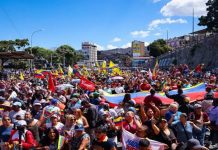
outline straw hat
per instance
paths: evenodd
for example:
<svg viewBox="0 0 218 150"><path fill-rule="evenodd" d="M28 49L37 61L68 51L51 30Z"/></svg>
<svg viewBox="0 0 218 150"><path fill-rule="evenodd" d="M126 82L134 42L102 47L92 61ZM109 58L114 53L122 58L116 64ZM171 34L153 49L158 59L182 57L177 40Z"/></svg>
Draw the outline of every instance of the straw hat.
<svg viewBox="0 0 218 150"><path fill-rule="evenodd" d="M8 101L4 101L4 103L0 105L0 106L7 107L11 107L11 103Z"/></svg>

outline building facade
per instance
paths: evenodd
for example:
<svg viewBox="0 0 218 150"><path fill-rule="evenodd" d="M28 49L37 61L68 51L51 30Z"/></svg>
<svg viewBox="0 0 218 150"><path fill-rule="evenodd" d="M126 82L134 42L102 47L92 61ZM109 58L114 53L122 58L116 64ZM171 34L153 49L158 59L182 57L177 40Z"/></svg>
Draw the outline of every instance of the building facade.
<svg viewBox="0 0 218 150"><path fill-rule="evenodd" d="M137 42L136 40L132 42L132 56L135 57L144 57L145 55L145 49L144 42L138 41Z"/></svg>
<svg viewBox="0 0 218 150"><path fill-rule="evenodd" d="M85 60L88 60L90 62L96 62L97 60L97 47L96 45L89 42L83 42L82 45L82 50L81 50Z"/></svg>

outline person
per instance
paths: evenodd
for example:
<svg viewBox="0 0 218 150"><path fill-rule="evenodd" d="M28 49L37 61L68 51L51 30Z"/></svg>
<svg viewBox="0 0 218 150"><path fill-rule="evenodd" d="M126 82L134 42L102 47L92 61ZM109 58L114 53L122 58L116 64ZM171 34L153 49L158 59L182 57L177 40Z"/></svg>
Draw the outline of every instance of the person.
<svg viewBox="0 0 218 150"><path fill-rule="evenodd" d="M5 116L7 115L3 116L3 120L2 118L3 123L0 127L0 141L4 142L8 142L10 137L10 134L13 128L13 125L11 123L11 118L10 120L9 116Z"/></svg>
<svg viewBox="0 0 218 150"><path fill-rule="evenodd" d="M93 148L93 150L98 149L110 150L114 150L118 149L115 147L117 147L115 142L110 141L107 136L107 129L106 127L102 125L102 126L97 127L97 129L95 131L96 138L93 142L92 150Z"/></svg>
<svg viewBox="0 0 218 150"><path fill-rule="evenodd" d="M83 125L85 129L89 127L89 125L87 119L82 115L82 111L79 109L74 109L73 111L73 115L74 115L76 119L76 123L79 124L83 124Z"/></svg>
<svg viewBox="0 0 218 150"><path fill-rule="evenodd" d="M0 118L1 118L6 115L7 116L9 116L9 114L11 110L11 106L10 102L5 100L3 103L4 104L0 104L0 108L4 109L2 110L4 111L0 111Z"/></svg>
<svg viewBox="0 0 218 150"><path fill-rule="evenodd" d="M42 106L40 102L41 101L35 100L33 104L33 108L31 112L32 115L34 119L39 119L42 113L41 106Z"/></svg>
<svg viewBox="0 0 218 150"><path fill-rule="evenodd" d="M179 116L180 118L181 113L182 112L178 111L178 104L176 103L171 103L168 110L165 114L165 118L170 126L172 125L170 124L174 124L178 122L179 120Z"/></svg>
<svg viewBox="0 0 218 150"><path fill-rule="evenodd" d="M201 145L204 145L206 129L206 126L210 124L209 116L206 114L208 113L202 112L202 108L201 104L198 104L198 103L194 105L194 112L190 113L189 116L189 120L195 123L201 130L200 132L195 132L195 131L194 129L193 136L193 137L199 140Z"/></svg>
<svg viewBox="0 0 218 150"><path fill-rule="evenodd" d="M147 135L148 131L148 127L144 125L140 126L142 127L137 128L136 134L134 134L138 137L142 138L146 138L148 134Z"/></svg>
<svg viewBox="0 0 218 150"><path fill-rule="evenodd" d="M198 140L196 139L190 139L189 141L188 139L187 145L187 149L192 150L210 150L206 147L202 146Z"/></svg>
<svg viewBox="0 0 218 150"><path fill-rule="evenodd" d="M214 98L213 106L209 111L209 118L211 123L210 127L211 129L211 133L210 138L212 143L211 144L212 147L218 147L218 135L217 137L218 133L218 98L216 98L215 100Z"/></svg>
<svg viewBox="0 0 218 150"><path fill-rule="evenodd" d="M25 119L24 118L26 111L21 109L22 104L20 102L17 102L13 103L13 105L12 109L13 109L9 114L10 117L12 121L12 123L15 123L16 121L16 117L19 116L20 116L21 119Z"/></svg>
<svg viewBox="0 0 218 150"><path fill-rule="evenodd" d="M16 122L17 128L18 129L13 129L11 132L9 140L9 142L4 144L7 145L9 149L13 147L13 148L20 147L21 147L26 150L36 147L38 144L35 140L31 131L30 132L27 128L26 129L27 125L26 121L22 120L20 120ZM21 143L19 143L19 138L20 136L19 135L21 134Z"/></svg>
<svg viewBox="0 0 218 150"><path fill-rule="evenodd" d="M167 89L165 92L166 97L170 98L171 99L172 99L180 105L178 106L182 106L186 105L185 99L185 95L183 94L183 90L180 88L179 87L177 92L179 93L172 95L170 95Z"/></svg>
<svg viewBox="0 0 218 150"><path fill-rule="evenodd" d="M139 150L152 150L152 148L149 140L144 138L142 139L140 139L139 144Z"/></svg>
<svg viewBox="0 0 218 150"><path fill-rule="evenodd" d="M62 124L59 120L58 122L58 116L59 115L56 114L52 115L50 119L51 119L51 122L50 123L46 123L46 128L55 127L58 131L60 133L62 129L63 125L64 127L63 122Z"/></svg>
<svg viewBox="0 0 218 150"><path fill-rule="evenodd" d="M142 84L140 86L140 90L145 91L150 90L151 86L148 82L147 80L144 80Z"/></svg>
<svg viewBox="0 0 218 150"><path fill-rule="evenodd" d="M153 108L150 103L154 103L156 107L160 108L160 107L162 104L162 102L159 97L155 96L155 90L153 89L150 90L150 95L146 96L144 100L144 105L148 108L152 108L153 110Z"/></svg>
<svg viewBox="0 0 218 150"><path fill-rule="evenodd" d="M130 111L128 111L125 116L125 121L123 123L123 128L132 133L135 134L137 130L137 128L141 127L141 123L135 118L135 116L134 112Z"/></svg>
<svg viewBox="0 0 218 150"><path fill-rule="evenodd" d="M183 112L180 116L180 121L172 125L172 129L173 127L175 132L176 132L176 136L178 143L182 143L186 144L189 139L193 138L193 130L201 131L201 129L196 126L193 122L187 121L188 118L186 114L184 113Z"/></svg>
<svg viewBox="0 0 218 150"><path fill-rule="evenodd" d="M168 127L168 124L166 119L162 118L163 119L160 119L158 123L159 131L155 139L156 140L162 143L164 143L168 145L169 149L174 149L172 150L176 149L177 145L177 141L173 131Z"/></svg>
<svg viewBox="0 0 218 150"><path fill-rule="evenodd" d="M89 149L90 147L90 138L89 134L86 133L82 124L79 124L75 125L75 129L74 127L75 132L72 138L69 146L71 150L82 150Z"/></svg>
<svg viewBox="0 0 218 150"><path fill-rule="evenodd" d="M40 145L37 149L36 147L36 150L38 149L38 150L42 149L47 150L57 150L58 148L58 144L59 134L58 130L54 127L53 127L46 129L45 134L45 135L41 140Z"/></svg>
<svg viewBox="0 0 218 150"><path fill-rule="evenodd" d="M75 116L71 114L67 114L66 117L65 121L65 125L62 127L61 134L63 136L65 136L65 138L69 139L73 136L74 132L74 129L76 124L76 120Z"/></svg>
<svg viewBox="0 0 218 150"><path fill-rule="evenodd" d="M89 126L88 130L86 131L89 133L91 140L91 142L94 138L94 129L96 125L98 118L98 113L96 108L97 107L87 101L82 101L81 104L83 107L87 109L86 113L84 115L86 118L88 122Z"/></svg>

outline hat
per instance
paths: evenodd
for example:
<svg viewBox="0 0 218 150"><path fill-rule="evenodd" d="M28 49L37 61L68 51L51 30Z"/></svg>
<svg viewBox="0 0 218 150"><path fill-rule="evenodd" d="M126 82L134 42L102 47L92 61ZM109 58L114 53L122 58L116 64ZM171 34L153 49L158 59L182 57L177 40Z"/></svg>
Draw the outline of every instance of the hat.
<svg viewBox="0 0 218 150"><path fill-rule="evenodd" d="M51 96L48 97L49 101L50 100L54 98Z"/></svg>
<svg viewBox="0 0 218 150"><path fill-rule="evenodd" d="M77 131L83 131L84 130L84 126L81 124L77 124L76 126L75 124L74 130Z"/></svg>
<svg viewBox="0 0 218 150"><path fill-rule="evenodd" d="M0 105L6 107L11 107L11 103L8 101L4 101L4 103Z"/></svg>
<svg viewBox="0 0 218 150"><path fill-rule="evenodd" d="M17 125L20 126L27 126L27 124L25 120L19 120L18 122L17 120Z"/></svg>
<svg viewBox="0 0 218 150"><path fill-rule="evenodd" d="M42 106L41 105L40 101L36 100L35 100L33 104L33 106L37 106L36 105Z"/></svg>
<svg viewBox="0 0 218 150"><path fill-rule="evenodd" d="M195 104L193 108L195 109L200 108L201 108L203 107L199 104Z"/></svg>
<svg viewBox="0 0 218 150"><path fill-rule="evenodd" d="M15 102L14 101L13 106L17 106L21 107L23 105L19 102Z"/></svg>
<svg viewBox="0 0 218 150"><path fill-rule="evenodd" d="M56 114L54 114L50 117L53 118L58 118L58 115Z"/></svg>
<svg viewBox="0 0 218 150"><path fill-rule="evenodd" d="M58 103L58 100L53 98L51 101L51 105L52 104L54 105Z"/></svg>
<svg viewBox="0 0 218 150"><path fill-rule="evenodd" d="M132 111L135 115L136 113L136 109L134 107L130 107L129 106L128 111Z"/></svg>
<svg viewBox="0 0 218 150"><path fill-rule="evenodd" d="M192 149L197 149L195 150L201 149L206 147L200 145L200 142L196 139L190 139L189 141L188 139L187 148Z"/></svg>
<svg viewBox="0 0 218 150"><path fill-rule="evenodd" d="M70 98L79 98L80 94L78 93L73 93Z"/></svg>

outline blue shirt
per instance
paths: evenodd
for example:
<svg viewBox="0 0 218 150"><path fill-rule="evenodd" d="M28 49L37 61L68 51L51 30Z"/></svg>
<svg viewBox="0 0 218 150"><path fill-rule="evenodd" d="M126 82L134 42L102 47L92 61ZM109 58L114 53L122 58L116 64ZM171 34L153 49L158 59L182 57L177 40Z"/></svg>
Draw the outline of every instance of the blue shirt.
<svg viewBox="0 0 218 150"><path fill-rule="evenodd" d="M178 143L184 142L185 144L189 139L193 138L193 133L192 135L193 131L193 128L190 123L191 122L187 121L186 126L183 127L183 125L180 121L178 122L177 123L173 125L173 129L174 128L176 132L177 138Z"/></svg>
<svg viewBox="0 0 218 150"><path fill-rule="evenodd" d="M10 137L11 131L13 128L12 126L6 128L6 127L2 125L1 127L0 125L0 140L2 140L4 142L8 142L8 141Z"/></svg>
<svg viewBox="0 0 218 150"><path fill-rule="evenodd" d="M169 110L169 111L166 112L165 117L165 118L167 121L168 122L171 118L174 113L174 112ZM181 113L180 111L177 111L176 116L175 116L173 121L172 124L174 124L178 122L180 117Z"/></svg>

